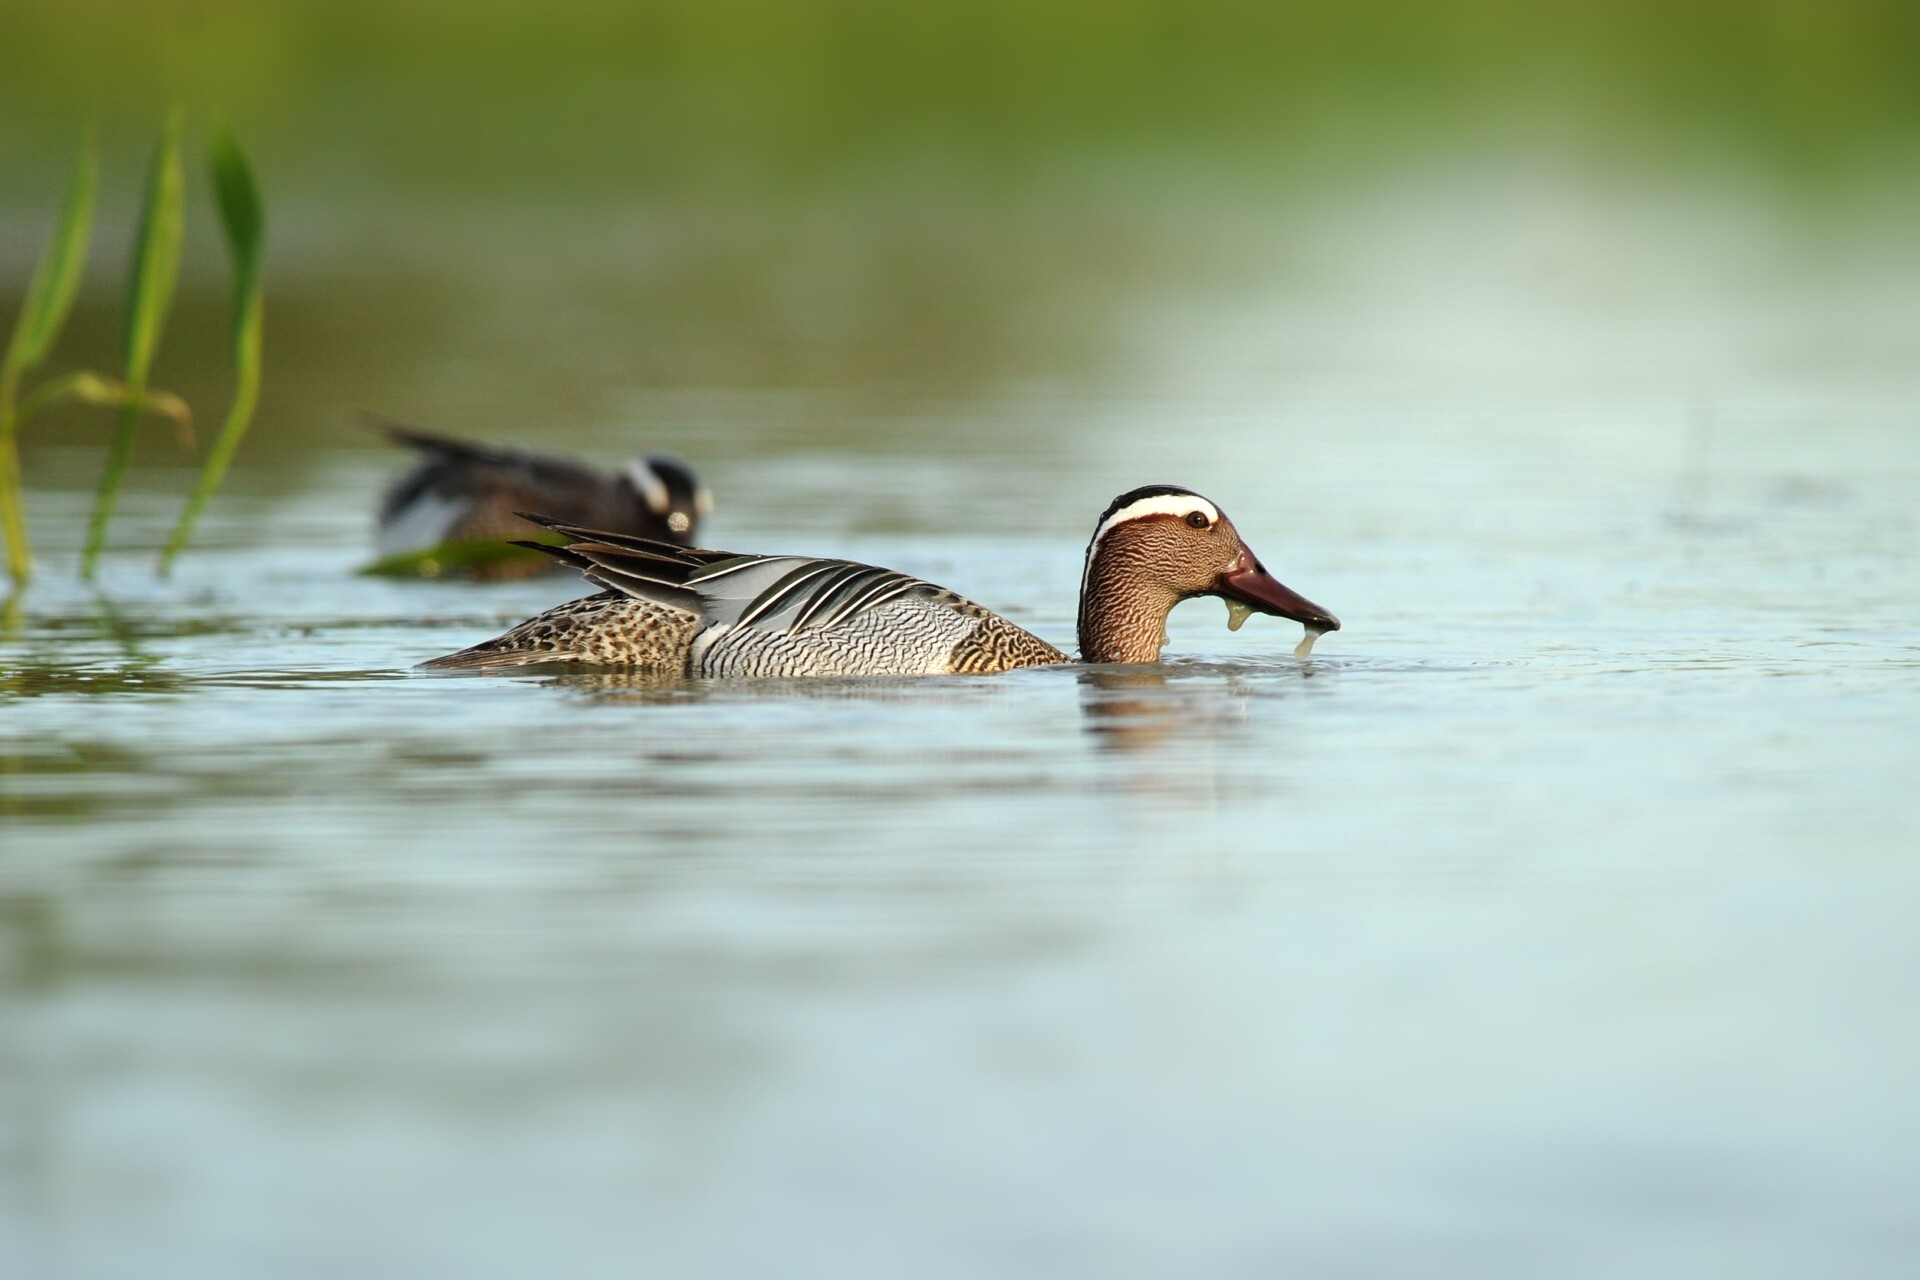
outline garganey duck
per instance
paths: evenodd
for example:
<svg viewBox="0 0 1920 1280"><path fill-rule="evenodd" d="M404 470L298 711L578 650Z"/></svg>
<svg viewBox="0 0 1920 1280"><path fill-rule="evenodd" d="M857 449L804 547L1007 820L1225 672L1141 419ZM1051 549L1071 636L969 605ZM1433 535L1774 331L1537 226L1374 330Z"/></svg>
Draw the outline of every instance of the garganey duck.
<svg viewBox="0 0 1920 1280"><path fill-rule="evenodd" d="M424 664L436 668L491 668L558 662L627 667L664 675L728 677L979 674L1072 661L1066 653L997 614L945 588L898 572L843 560L699 550L528 516L569 539L569 546L529 544L575 567L605 591L550 609L489 641ZM1086 553L1078 617L1081 661L1092 663L1146 663L1158 660L1170 611L1182 600L1209 595L1225 599L1234 630L1253 612L1293 619L1315 634L1340 628L1337 618L1272 578L1215 503L1183 487L1149 486L1120 495L1102 514Z"/></svg>
<svg viewBox="0 0 1920 1280"><path fill-rule="evenodd" d="M699 520L711 511L712 494L685 462L666 454L650 454L632 459L612 475L577 461L512 448L474 443L391 423L376 422L386 436L421 455L419 463L390 486L378 514L377 547L382 558L430 550L451 544L506 543L527 534L519 511L536 510L560 521L620 534L684 545L691 543ZM556 567L543 558L515 553L509 558L480 560L469 567L472 575L490 578L521 577Z"/></svg>

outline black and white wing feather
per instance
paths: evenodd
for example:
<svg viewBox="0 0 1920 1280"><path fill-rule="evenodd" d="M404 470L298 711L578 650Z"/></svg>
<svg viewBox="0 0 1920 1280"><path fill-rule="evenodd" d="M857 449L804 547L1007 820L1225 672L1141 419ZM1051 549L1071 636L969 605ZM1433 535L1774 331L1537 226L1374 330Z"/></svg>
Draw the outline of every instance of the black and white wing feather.
<svg viewBox="0 0 1920 1280"><path fill-rule="evenodd" d="M787 555L746 555L689 548L633 536L606 533L523 513L524 517L572 540L564 546L524 542L580 569L589 580L613 590L695 614L715 628L791 634L809 630L830 631L867 612L910 594L959 605L961 599L945 588L896 571L850 561Z"/></svg>

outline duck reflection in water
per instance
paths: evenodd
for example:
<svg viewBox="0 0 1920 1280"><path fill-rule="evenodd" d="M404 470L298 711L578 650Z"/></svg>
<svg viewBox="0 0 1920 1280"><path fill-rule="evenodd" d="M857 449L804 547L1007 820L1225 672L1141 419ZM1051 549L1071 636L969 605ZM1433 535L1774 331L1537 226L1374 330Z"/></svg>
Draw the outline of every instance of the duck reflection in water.
<svg viewBox="0 0 1920 1280"><path fill-rule="evenodd" d="M1294 681L1313 678L1312 663L1301 663L1292 673L1278 667L1178 662L1148 666L1087 668L1077 673L1083 726L1095 754L1108 760L1104 781L1107 789L1183 813L1216 812L1257 800L1267 804L1283 781L1269 768L1249 768L1252 745L1261 739L1257 721L1283 712L1277 701L1305 691Z"/></svg>
<svg viewBox="0 0 1920 1280"><path fill-rule="evenodd" d="M1238 737L1243 731L1259 686L1233 670L1220 671L1218 678L1193 678L1211 673L1201 664L1157 664L1150 666L1089 668L1078 673L1084 726L1097 747L1107 751L1142 752L1176 742Z"/></svg>

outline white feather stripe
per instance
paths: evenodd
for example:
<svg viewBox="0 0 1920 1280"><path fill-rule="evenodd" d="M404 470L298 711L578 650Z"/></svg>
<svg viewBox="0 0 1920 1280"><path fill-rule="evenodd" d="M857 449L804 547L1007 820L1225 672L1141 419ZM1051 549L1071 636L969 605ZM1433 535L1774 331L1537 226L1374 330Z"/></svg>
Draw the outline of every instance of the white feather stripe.
<svg viewBox="0 0 1920 1280"><path fill-rule="evenodd" d="M818 624L819 630L831 630L855 615L876 608L925 584L918 580L899 575L891 575L862 592Z"/></svg>
<svg viewBox="0 0 1920 1280"><path fill-rule="evenodd" d="M595 571L623 581L644 584L691 595L695 594L682 583L671 577L648 571L645 566L638 566L607 558L588 555L584 557L592 566Z"/></svg>
<svg viewBox="0 0 1920 1280"><path fill-rule="evenodd" d="M857 594L862 583L880 572L869 566L858 564L845 564L836 574L810 588L808 600L790 625L790 629L799 629L807 625L809 621L844 593Z"/></svg>
<svg viewBox="0 0 1920 1280"><path fill-rule="evenodd" d="M617 546L599 542L582 541L568 544L566 549L575 554L609 560L632 561L666 567L655 572L673 571L678 575L685 575L686 564L683 558L633 547Z"/></svg>
<svg viewBox="0 0 1920 1280"><path fill-rule="evenodd" d="M1112 528L1121 523L1154 515L1167 515L1184 518L1197 510L1205 513L1210 523L1216 523L1221 518L1218 508L1207 499L1190 493L1156 495L1140 499L1116 511L1101 523L1093 536L1092 544L1097 546L1104 535Z"/></svg>
<svg viewBox="0 0 1920 1280"><path fill-rule="evenodd" d="M656 515L664 515L671 504L671 497L668 487L655 470L649 458L632 459L623 466L623 474L651 511Z"/></svg>
<svg viewBox="0 0 1920 1280"><path fill-rule="evenodd" d="M688 661L688 671L695 675L706 674L708 670L707 663L708 656L718 642L724 639L731 629L723 625L709 625L696 634L689 646Z"/></svg>
<svg viewBox="0 0 1920 1280"><path fill-rule="evenodd" d="M760 556L744 558L736 562L719 567L700 570L689 575L687 580L689 585L704 584L747 570L756 569L783 562L800 563L804 558L797 556Z"/></svg>
<svg viewBox="0 0 1920 1280"><path fill-rule="evenodd" d="M449 530L469 510L469 502L463 499L449 499L432 491L420 495L378 528L376 545L380 556L390 556L436 546L444 541Z"/></svg>
<svg viewBox="0 0 1920 1280"><path fill-rule="evenodd" d="M1100 523L1088 545L1084 561L1080 597L1084 607L1094 561L1104 538L1110 530L1123 523L1143 518L1162 515L1184 518L1196 511L1205 512L1210 523L1216 523L1222 518L1219 509L1207 499L1188 491L1151 495L1137 500L1115 511Z"/></svg>
<svg viewBox="0 0 1920 1280"><path fill-rule="evenodd" d="M822 562L813 567L796 571L785 583L760 596L738 620L738 625L745 626L751 625L774 610L781 601L791 599L801 587L818 581L824 577L834 574L844 566L835 562Z"/></svg>
<svg viewBox="0 0 1920 1280"><path fill-rule="evenodd" d="M886 599L890 599L901 591L924 585L920 580L892 570L875 575L852 590L829 611L831 618L838 619L863 611Z"/></svg>

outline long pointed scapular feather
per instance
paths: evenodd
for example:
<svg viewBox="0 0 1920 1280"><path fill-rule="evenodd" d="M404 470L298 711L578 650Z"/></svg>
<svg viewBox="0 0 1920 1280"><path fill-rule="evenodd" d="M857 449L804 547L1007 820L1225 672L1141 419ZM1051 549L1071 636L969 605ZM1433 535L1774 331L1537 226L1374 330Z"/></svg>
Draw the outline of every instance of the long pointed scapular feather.
<svg viewBox="0 0 1920 1280"><path fill-rule="evenodd" d="M749 629L793 632L805 628L830 631L858 615L916 590L947 595L942 589L895 571L850 561L792 556L759 556L686 548L645 538L593 530L530 513L521 516L572 540L565 547L526 543L580 569L591 581L622 593L700 615L712 626L729 632Z"/></svg>

